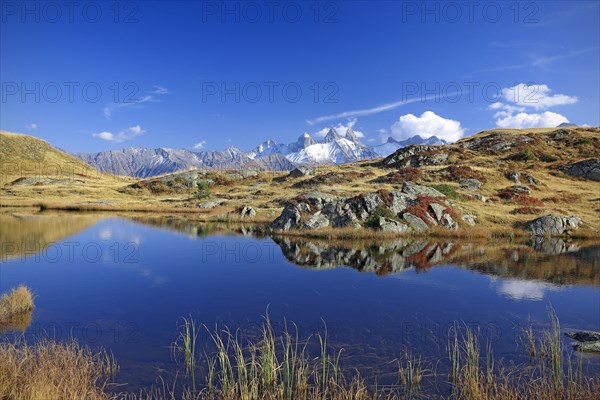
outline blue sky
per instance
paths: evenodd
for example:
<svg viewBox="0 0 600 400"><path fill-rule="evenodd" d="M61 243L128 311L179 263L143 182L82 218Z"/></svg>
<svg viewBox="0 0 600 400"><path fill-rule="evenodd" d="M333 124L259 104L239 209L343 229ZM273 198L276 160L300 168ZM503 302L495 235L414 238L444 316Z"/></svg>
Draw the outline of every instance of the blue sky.
<svg viewBox="0 0 600 400"><path fill-rule="evenodd" d="M364 134L364 141L375 145L391 135L399 139L416 133L441 136L451 140L497 126L512 127L548 126L568 120L578 124L600 125L600 1L474 2L349 1L341 2L202 2L182 1L160 2L80 2L71 7L61 2L2 2L0 74L1 78L0 129L34 135L69 151L97 151L128 146L221 149L232 145L247 150L267 139L292 143L302 132L317 133L330 126L350 126Z"/></svg>

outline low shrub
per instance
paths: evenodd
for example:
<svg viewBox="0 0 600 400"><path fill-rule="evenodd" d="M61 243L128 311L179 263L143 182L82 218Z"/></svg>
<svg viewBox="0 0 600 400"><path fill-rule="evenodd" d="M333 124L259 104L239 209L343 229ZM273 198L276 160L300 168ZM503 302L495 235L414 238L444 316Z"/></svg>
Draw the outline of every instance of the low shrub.
<svg viewBox="0 0 600 400"><path fill-rule="evenodd" d="M520 207L513 209L510 213L514 215L520 215L518 214L529 215L534 215L539 214L543 212L543 209L529 206L523 206L525 207Z"/></svg>
<svg viewBox="0 0 600 400"><path fill-rule="evenodd" d="M431 187L437 190L446 196L451 199L456 200L460 199L460 195L456 192L456 190L453 186L446 184L436 184L432 185L428 186Z"/></svg>
<svg viewBox="0 0 600 400"><path fill-rule="evenodd" d="M545 205L540 199L524 194L523 194L511 189L504 189L498 192L498 196L499 198L508 202L514 203L525 206L541 207Z"/></svg>
<svg viewBox="0 0 600 400"><path fill-rule="evenodd" d="M465 179L476 179L484 183L488 181L485 176L482 172L475 170L468 166L458 165L451 165L443 170L448 179L458 182Z"/></svg>

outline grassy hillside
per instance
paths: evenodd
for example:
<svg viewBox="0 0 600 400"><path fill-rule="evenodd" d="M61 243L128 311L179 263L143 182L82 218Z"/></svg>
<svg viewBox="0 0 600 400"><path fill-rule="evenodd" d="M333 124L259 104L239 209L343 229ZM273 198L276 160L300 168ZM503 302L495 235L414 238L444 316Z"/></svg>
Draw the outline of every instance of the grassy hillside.
<svg viewBox="0 0 600 400"><path fill-rule="evenodd" d="M102 173L80 160L66 153L55 148L45 141L31 136L0 131L0 205L26 206L43 200L60 199L64 202L95 201L105 197L109 198L120 195L115 189L133 181L132 179L113 176Z"/></svg>
<svg viewBox="0 0 600 400"><path fill-rule="evenodd" d="M570 164L583 160L600 158L600 128L560 128L515 130L500 129L481 132L450 145L437 146L402 159L402 149L394 155L399 161L378 159L349 164L321 166L310 176L291 177L285 172L211 171L189 171L140 181L129 178L119 178L94 172L86 176L70 175L71 180L47 182L13 181L27 175L13 173L0 187L1 202L7 206L40 205L50 208L83 210L87 209L187 213L188 218L199 220L234 220L240 207L248 204L257 210L256 221L270 222L280 213L285 203L301 194L315 191L346 197L381 189L398 190L404 181L409 180L434 187L448 195L458 213L476 215L477 225L467 230L475 234L478 230L513 229L521 223L549 213L579 216L589 225L600 229L600 181L566 175L565 170ZM1 160L26 163L46 162L73 163L83 169L82 162L55 149L45 142L28 136L1 133ZM482 186L474 190L465 186L465 179L476 179ZM514 186L527 186L527 192L516 192ZM214 200L217 204L202 208L197 206ZM519 173L519 183L515 182L514 174ZM22 161L20 155L27 153Z"/></svg>

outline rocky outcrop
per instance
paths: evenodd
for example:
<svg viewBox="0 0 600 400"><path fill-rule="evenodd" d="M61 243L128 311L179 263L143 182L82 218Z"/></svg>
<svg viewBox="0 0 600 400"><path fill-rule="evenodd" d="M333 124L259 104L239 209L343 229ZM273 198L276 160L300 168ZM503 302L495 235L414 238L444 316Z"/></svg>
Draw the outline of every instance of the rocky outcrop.
<svg viewBox="0 0 600 400"><path fill-rule="evenodd" d="M460 147L484 153L502 153L507 152L533 141L533 139L526 135L510 135L503 132L496 132L492 131L485 135L477 135L460 140L456 144Z"/></svg>
<svg viewBox="0 0 600 400"><path fill-rule="evenodd" d="M271 224L271 228L276 231L287 231L292 229L309 230L320 229L328 227L337 228L351 227L356 228L366 227L377 230L400 233L421 232L428 230L431 225L439 225L451 230L458 230L458 224L452 215L456 215L452 209L446 202L445 195L432 188L410 182L404 182L401 190L392 192L384 191L363 194L349 198L340 198L322 193L314 192L299 196L285 205L283 211Z"/></svg>
<svg viewBox="0 0 600 400"><path fill-rule="evenodd" d="M300 166L290 171L288 177L293 178L297 178L314 175L316 171L314 167L304 166Z"/></svg>
<svg viewBox="0 0 600 400"><path fill-rule="evenodd" d="M521 179L519 178L523 177L526 180L528 184L535 185L540 185L542 181L540 181L532 175L528 173L514 172L512 172L507 174L507 178L513 182L517 185L521 185Z"/></svg>
<svg viewBox="0 0 600 400"><path fill-rule="evenodd" d="M564 172L568 175L576 177L581 177L592 180L596 181L600 181L600 159L596 158L578 162L567 166Z"/></svg>
<svg viewBox="0 0 600 400"><path fill-rule="evenodd" d="M573 346L577 351L584 352L589 352L600 353L600 332L588 331L580 331L578 332L566 332L565 335L577 341Z"/></svg>
<svg viewBox="0 0 600 400"><path fill-rule="evenodd" d="M582 221L579 217L573 216L564 216L549 215L540 217L532 221L527 224L527 229L531 231L532 235L539 236L556 236L567 235L578 228L582 225Z"/></svg>
<svg viewBox="0 0 600 400"><path fill-rule="evenodd" d="M336 268L340 266L347 266L362 272L381 274L397 273L410 269L423 269L442 262L452 254L457 248L451 243L429 243L424 240L415 240L397 239L392 242L382 244L375 246L360 247L346 246L342 244L333 244L323 241L308 241L296 238L279 236L272 238L280 247L285 257L294 264L313 269L325 269Z"/></svg>
<svg viewBox="0 0 600 400"><path fill-rule="evenodd" d="M429 165L436 165L443 164L448 162L449 154L448 152L441 150L439 146L425 145L412 145L400 149L384 159L382 162L383 166L388 167L397 167L401 168L410 167L417 167Z"/></svg>
<svg viewBox="0 0 600 400"><path fill-rule="evenodd" d="M214 198L198 204L197 203L197 207L203 209L211 209L221 205L223 204L228 200L221 198Z"/></svg>

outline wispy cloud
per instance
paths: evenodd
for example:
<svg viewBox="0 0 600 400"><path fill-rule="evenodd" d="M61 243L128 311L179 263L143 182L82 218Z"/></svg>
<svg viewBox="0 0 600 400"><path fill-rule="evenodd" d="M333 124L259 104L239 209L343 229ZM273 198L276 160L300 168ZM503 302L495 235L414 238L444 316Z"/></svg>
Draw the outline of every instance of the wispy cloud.
<svg viewBox="0 0 600 400"><path fill-rule="evenodd" d="M25 126L25 128L29 130L35 130L39 127L38 126L36 123L32 123Z"/></svg>
<svg viewBox="0 0 600 400"><path fill-rule="evenodd" d="M432 99L450 98L463 93L461 92L456 92L452 93L446 93L445 95L423 96L422 97L404 100L391 103L385 104L371 108L351 111L347 111L336 114L322 116L306 120L308 124L312 125L326 121L367 116L395 109L411 103L422 102L428 101Z"/></svg>
<svg viewBox="0 0 600 400"><path fill-rule="evenodd" d="M120 103L112 103L104 108L103 112L106 119L111 119L113 112L117 109L129 107L139 106L141 104L149 102L153 102L157 101L153 95L147 95L137 99L126 102Z"/></svg>
<svg viewBox="0 0 600 400"><path fill-rule="evenodd" d="M143 96L136 99L131 99L125 102L117 103L112 103L108 105L103 108L103 113L106 119L111 119L113 114L115 110L125 108L139 108L141 104L153 102L160 102L160 98L159 100L158 97L170 93L168 89L162 86L154 86L154 89L147 94Z"/></svg>
<svg viewBox="0 0 600 400"><path fill-rule="evenodd" d="M600 47L595 47L577 50L570 50L564 54L560 54L549 56L541 56L533 58L531 61L517 64L511 64L477 70L476 72L495 72L507 70L516 70L530 67L543 69L548 67L552 63L556 61L566 59L600 50Z"/></svg>
<svg viewBox="0 0 600 400"><path fill-rule="evenodd" d="M146 131L142 129L141 125L136 125L125 129L120 129L117 133L113 133L108 131L104 131L97 133L92 134L92 136L100 139L113 142L118 143L133 139L144 134Z"/></svg>
<svg viewBox="0 0 600 400"><path fill-rule="evenodd" d="M169 94L172 93L166 87L154 85L154 90L149 93L160 95Z"/></svg>

